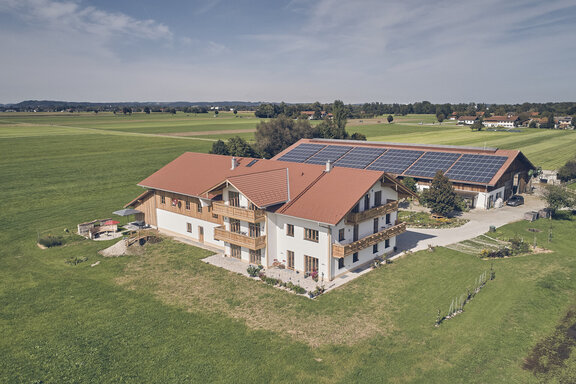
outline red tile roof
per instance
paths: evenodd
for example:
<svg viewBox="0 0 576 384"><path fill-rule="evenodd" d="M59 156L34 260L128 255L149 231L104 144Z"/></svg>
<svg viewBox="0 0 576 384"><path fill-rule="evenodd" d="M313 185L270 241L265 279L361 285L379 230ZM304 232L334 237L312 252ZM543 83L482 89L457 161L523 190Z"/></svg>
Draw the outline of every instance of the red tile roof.
<svg viewBox="0 0 576 384"><path fill-rule="evenodd" d="M334 225L338 223L356 204L373 185L386 176L384 172L336 167L325 173L325 165L307 164L261 159L247 167L253 159L247 158L239 158L235 169L231 169L232 157L198 153L185 153L138 184L143 187L210 199L210 192L222 187L223 183L229 182L258 207L266 207L274 203L281 204L271 209L275 212ZM404 187L399 183L399 189Z"/></svg>

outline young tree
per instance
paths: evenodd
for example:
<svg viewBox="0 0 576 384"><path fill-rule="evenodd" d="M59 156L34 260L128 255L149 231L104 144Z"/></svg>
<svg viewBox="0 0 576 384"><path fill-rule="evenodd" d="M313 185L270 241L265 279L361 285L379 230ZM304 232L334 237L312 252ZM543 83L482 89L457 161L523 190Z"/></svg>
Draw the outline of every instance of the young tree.
<svg viewBox="0 0 576 384"><path fill-rule="evenodd" d="M561 186L555 185L547 185L544 191L544 197L546 201L548 206L552 212L553 217L559 209L564 208L573 208L576 204L576 198L573 193L566 188Z"/></svg>
<svg viewBox="0 0 576 384"><path fill-rule="evenodd" d="M437 115L437 119L439 123L442 123L444 121L445 117L446 116L442 113L440 113Z"/></svg>
<svg viewBox="0 0 576 384"><path fill-rule="evenodd" d="M387 117L387 120L389 124L392 123L392 122L394 119L392 115L390 113Z"/></svg>
<svg viewBox="0 0 576 384"><path fill-rule="evenodd" d="M573 160L568 160L558 171L558 176L560 180L564 181L568 181L574 179L576 179L576 159L571 159Z"/></svg>
<svg viewBox="0 0 576 384"><path fill-rule="evenodd" d="M423 191L420 200L423 204L429 208L432 214L447 216L454 211L459 209L458 204L458 200L455 192L449 179L445 176L441 170L438 170L433 180L429 189Z"/></svg>
<svg viewBox="0 0 576 384"><path fill-rule="evenodd" d="M470 127L470 128L473 132L474 130L478 131L481 131L483 128L483 124L481 120L476 120Z"/></svg>

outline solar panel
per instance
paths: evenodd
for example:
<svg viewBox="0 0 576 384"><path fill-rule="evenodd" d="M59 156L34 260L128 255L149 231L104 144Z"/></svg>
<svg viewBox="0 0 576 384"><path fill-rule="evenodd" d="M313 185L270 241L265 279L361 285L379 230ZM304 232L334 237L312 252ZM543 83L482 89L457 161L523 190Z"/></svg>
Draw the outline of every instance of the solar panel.
<svg viewBox="0 0 576 384"><path fill-rule="evenodd" d="M309 158L325 147L325 145L304 143L305 144L301 144L282 156L277 160L303 163Z"/></svg>
<svg viewBox="0 0 576 384"><path fill-rule="evenodd" d="M333 162L337 160L342 156L354 147L348 146L334 145L330 145L325 148L321 150L314 155L312 157L305 161L305 163L314 164L325 164L329 160Z"/></svg>
<svg viewBox="0 0 576 384"><path fill-rule="evenodd" d="M421 177L427 177L431 178L435 176L436 172L440 170L444 172L453 165L456 160L460 157L460 153L436 152L427 152L409 168L405 172L406 175Z"/></svg>
<svg viewBox="0 0 576 384"><path fill-rule="evenodd" d="M355 147L339 159L334 163L335 166L339 166L343 167L363 169L365 168L386 151L386 149L380 148Z"/></svg>
<svg viewBox="0 0 576 384"><path fill-rule="evenodd" d="M507 157L499 156L475 155L471 154L464 154L445 175L452 180L457 180L482 183L488 183L494 176L502 166L507 159Z"/></svg>
<svg viewBox="0 0 576 384"><path fill-rule="evenodd" d="M403 173L411 164L421 156L424 152L420 151L389 149L365 169L375 170L399 174Z"/></svg>

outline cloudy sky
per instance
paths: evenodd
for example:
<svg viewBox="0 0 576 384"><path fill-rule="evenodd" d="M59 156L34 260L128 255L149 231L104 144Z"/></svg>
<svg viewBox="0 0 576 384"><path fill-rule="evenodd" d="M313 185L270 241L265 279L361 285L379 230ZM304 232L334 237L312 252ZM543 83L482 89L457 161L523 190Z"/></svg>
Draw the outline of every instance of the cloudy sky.
<svg viewBox="0 0 576 384"><path fill-rule="evenodd" d="M246 101L327 102L340 99L347 103L378 101L403 103L415 101L513 103L521 102L576 101L576 3L572 0L254 0L137 0L0 0L0 103L10 103L30 99L81 101L207 101L239 100Z"/></svg>

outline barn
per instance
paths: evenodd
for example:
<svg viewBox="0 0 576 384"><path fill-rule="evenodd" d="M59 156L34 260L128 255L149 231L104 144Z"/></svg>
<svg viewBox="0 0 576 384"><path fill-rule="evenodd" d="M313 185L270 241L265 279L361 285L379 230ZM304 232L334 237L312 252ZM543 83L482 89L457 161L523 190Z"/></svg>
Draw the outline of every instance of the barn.
<svg viewBox="0 0 576 384"><path fill-rule="evenodd" d="M440 170L450 179L456 192L466 200L472 208L486 209L493 208L499 199L504 201L514 194L528 192L530 188L530 170L536 168L521 151L478 147L395 143L324 139L302 139L275 156L273 160L312 164L324 164L329 161L333 166L382 171L401 179L411 177L415 179L420 190L428 188L436 172Z"/></svg>

